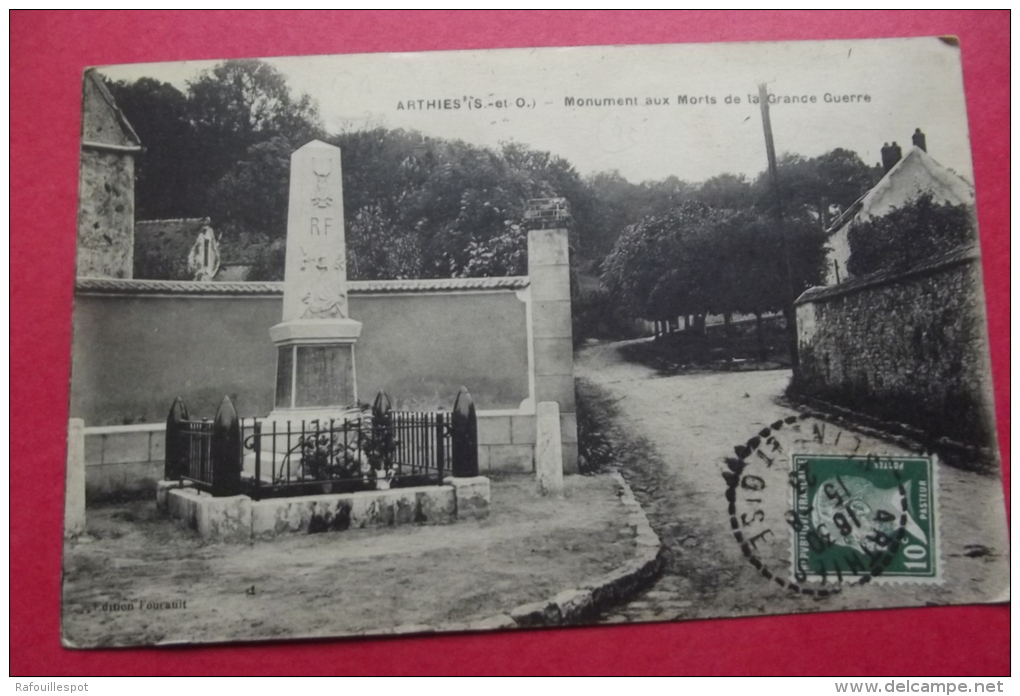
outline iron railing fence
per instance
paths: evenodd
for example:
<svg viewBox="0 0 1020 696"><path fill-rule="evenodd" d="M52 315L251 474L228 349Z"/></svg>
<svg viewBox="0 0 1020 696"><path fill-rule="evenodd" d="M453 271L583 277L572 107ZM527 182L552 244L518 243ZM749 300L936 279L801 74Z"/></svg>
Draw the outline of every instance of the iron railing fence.
<svg viewBox="0 0 1020 696"><path fill-rule="evenodd" d="M212 445L213 421L205 419L200 421L184 421L182 425L183 429L183 435L187 440L187 468L181 473L180 478L192 482L194 486L207 492L211 492L213 487L213 475Z"/></svg>
<svg viewBox="0 0 1020 696"><path fill-rule="evenodd" d="M224 398L214 420L190 420L182 399L174 400L167 423L165 479L191 482L194 487L218 496L245 494L257 499L441 484L445 476L478 476L477 421L471 395L463 388L457 397L453 412L392 411L388 397L380 392L371 408L366 407L329 419L289 420L238 418L229 397Z"/></svg>
<svg viewBox="0 0 1020 696"><path fill-rule="evenodd" d="M255 499L441 484L452 467L452 433L448 414L441 412L411 412L391 411L384 413L366 411L344 418L286 421L255 419L242 419L245 452L244 481L246 492Z"/></svg>

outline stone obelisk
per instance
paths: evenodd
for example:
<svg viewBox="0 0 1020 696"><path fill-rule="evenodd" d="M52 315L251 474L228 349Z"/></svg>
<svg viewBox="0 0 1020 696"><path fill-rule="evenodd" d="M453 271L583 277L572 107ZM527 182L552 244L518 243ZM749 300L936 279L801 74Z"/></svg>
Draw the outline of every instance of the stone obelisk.
<svg viewBox="0 0 1020 696"><path fill-rule="evenodd" d="M315 139L292 153L291 161L282 322L271 328L270 335L278 350L274 419L304 419L334 415L357 403L354 355L354 344L360 335L362 324L349 317L348 310L341 156L338 148Z"/></svg>

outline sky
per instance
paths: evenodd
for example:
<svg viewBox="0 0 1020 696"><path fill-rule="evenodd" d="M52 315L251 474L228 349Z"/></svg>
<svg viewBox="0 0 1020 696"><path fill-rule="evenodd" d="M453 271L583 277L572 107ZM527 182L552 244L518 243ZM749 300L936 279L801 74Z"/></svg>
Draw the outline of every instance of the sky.
<svg viewBox="0 0 1020 696"><path fill-rule="evenodd" d="M749 100L761 82L781 101L770 108L776 150L812 157L840 147L857 152L867 164L879 163L882 144L895 140L906 151L917 126L927 135L928 152L938 161L973 182L959 48L935 38L813 42L696 44L349 55L266 59L286 76L293 89L314 97L328 132L376 127L413 129L429 135L492 146L511 140L565 157L583 174L614 170L634 182L674 176L694 183L722 173L758 175L767 165L760 108ZM216 63L190 62L100 67L109 78L129 80L147 75L182 87ZM568 100L635 99L637 105L570 106Z"/></svg>

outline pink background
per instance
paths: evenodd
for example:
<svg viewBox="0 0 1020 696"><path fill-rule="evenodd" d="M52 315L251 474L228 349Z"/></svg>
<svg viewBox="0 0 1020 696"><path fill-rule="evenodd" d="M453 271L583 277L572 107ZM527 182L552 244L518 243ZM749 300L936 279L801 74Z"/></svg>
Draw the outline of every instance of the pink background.
<svg viewBox="0 0 1020 696"><path fill-rule="evenodd" d="M443 636L113 651L69 651L59 643L61 524L70 351L82 70L96 64L317 54L541 46L955 35L960 38L972 142L991 336L999 435L1009 494L1009 12L950 11L817 13L760 11L752 12L482 12L249 13L207 12L11 12L11 498L11 674L487 674L641 673L658 674L1009 674L1009 605L895 610Z"/></svg>

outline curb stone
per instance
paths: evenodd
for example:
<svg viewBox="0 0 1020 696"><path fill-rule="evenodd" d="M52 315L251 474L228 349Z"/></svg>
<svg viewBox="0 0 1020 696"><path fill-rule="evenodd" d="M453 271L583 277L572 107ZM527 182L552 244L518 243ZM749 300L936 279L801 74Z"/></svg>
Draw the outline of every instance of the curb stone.
<svg viewBox="0 0 1020 696"><path fill-rule="evenodd" d="M614 469L609 473L620 488L619 498L627 513L627 525L635 530L636 556L608 573L589 580L577 587L563 591L547 600L517 606L505 614L501 614L464 626L466 630L519 627L536 627L574 624L593 619L607 606L629 598L649 584L661 573L665 560L665 550L626 481L618 471Z"/></svg>

